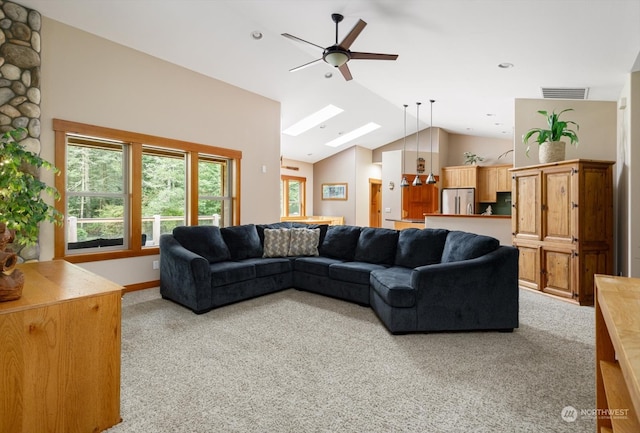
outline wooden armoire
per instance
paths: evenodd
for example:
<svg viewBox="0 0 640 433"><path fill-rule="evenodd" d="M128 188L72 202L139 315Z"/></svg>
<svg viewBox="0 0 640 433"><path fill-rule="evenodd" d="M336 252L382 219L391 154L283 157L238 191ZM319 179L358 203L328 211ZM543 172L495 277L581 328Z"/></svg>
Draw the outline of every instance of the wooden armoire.
<svg viewBox="0 0 640 433"><path fill-rule="evenodd" d="M611 274L613 270L613 186L612 161L602 161L577 159L553 163L523 167L512 169L512 225L513 243L520 251L519 272L519 286L564 298L583 305L594 305L594 274Z"/></svg>

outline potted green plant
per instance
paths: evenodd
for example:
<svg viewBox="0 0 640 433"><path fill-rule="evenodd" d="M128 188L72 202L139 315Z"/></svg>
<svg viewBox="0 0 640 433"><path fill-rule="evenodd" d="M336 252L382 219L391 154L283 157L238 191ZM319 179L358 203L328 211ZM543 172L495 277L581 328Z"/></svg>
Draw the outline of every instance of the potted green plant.
<svg viewBox="0 0 640 433"><path fill-rule="evenodd" d="M15 269L18 260L16 254L6 248L6 244L13 241L14 237L17 243L24 245L33 245L37 243L39 222L46 221L58 224L62 223L62 214L44 200L42 192L58 200L59 195L56 189L41 181L38 176L40 168L57 171L53 165L36 154L24 148L18 141L26 136L25 129L16 129L3 133L0 137L0 288L0 300L12 300L20 297L24 280L22 273Z"/></svg>
<svg viewBox="0 0 640 433"><path fill-rule="evenodd" d="M535 140L539 146L539 158L541 163L546 163L560 161L564 159L565 151L565 142L561 141L562 137L566 137L570 140L570 144L577 146L579 141L576 131L579 130L579 126L576 122L560 120L560 115L565 112L570 111L574 109L565 109L556 114L554 110L551 114L544 110L537 111L546 118L548 129L538 128L532 128L523 135L523 143L527 144L526 155L529 156L529 140L536 134ZM570 129L570 125L575 125L575 131Z"/></svg>

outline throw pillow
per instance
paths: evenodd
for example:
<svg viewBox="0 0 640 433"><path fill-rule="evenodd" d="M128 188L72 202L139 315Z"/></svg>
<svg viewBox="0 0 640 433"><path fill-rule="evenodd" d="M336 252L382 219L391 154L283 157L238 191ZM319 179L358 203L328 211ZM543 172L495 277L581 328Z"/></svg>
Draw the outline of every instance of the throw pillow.
<svg viewBox="0 0 640 433"><path fill-rule="evenodd" d="M264 229L264 240L263 257L284 257L288 255L291 230L284 228L279 228L275 229Z"/></svg>
<svg viewBox="0 0 640 433"><path fill-rule="evenodd" d="M179 243L187 249L203 257L211 263L214 263L228 260L230 257L230 252L221 234L220 229L216 226L180 226L173 229L173 236Z"/></svg>
<svg viewBox="0 0 640 433"><path fill-rule="evenodd" d="M240 260L248 258L252 258L261 257L263 253L262 248L255 224L246 224L248 225L243 225L227 227L220 229L225 242L230 250L231 260Z"/></svg>
<svg viewBox="0 0 640 433"><path fill-rule="evenodd" d="M442 256L442 263L456 261L467 260L479 257L493 251L499 247L499 241L492 237L459 231L452 231L448 233Z"/></svg>
<svg viewBox="0 0 640 433"><path fill-rule="evenodd" d="M318 228L313 229L303 228L293 228L290 230L291 236L288 253L289 256L318 256L318 246L320 235L320 229Z"/></svg>

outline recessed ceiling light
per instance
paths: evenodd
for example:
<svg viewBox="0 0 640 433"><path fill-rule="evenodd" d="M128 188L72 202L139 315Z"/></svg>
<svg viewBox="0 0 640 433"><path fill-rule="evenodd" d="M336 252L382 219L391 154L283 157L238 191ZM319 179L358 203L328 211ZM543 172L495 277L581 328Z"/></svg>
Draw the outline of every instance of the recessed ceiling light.
<svg viewBox="0 0 640 433"><path fill-rule="evenodd" d="M324 144L331 147L336 147L360 137L381 127L379 125L373 122L371 122L360 127L345 134L339 133L340 137L337 138Z"/></svg>
<svg viewBox="0 0 640 433"><path fill-rule="evenodd" d="M324 74L324 77L328 79L331 78L332 78L333 74L330 72L328 72Z"/></svg>
<svg viewBox="0 0 640 433"><path fill-rule="evenodd" d="M515 66L511 63L505 62L498 64L498 67L503 69L507 69L512 68Z"/></svg>
<svg viewBox="0 0 640 433"><path fill-rule="evenodd" d="M320 124L344 111L344 110L331 104L306 117L284 130L283 133L292 136L297 136Z"/></svg>
<svg viewBox="0 0 640 433"><path fill-rule="evenodd" d="M495 114L491 113L487 113L486 116L491 117L491 116L495 116Z"/></svg>
<svg viewBox="0 0 640 433"><path fill-rule="evenodd" d="M254 31L251 33L251 37L255 40L259 40L263 38L263 33L259 31Z"/></svg>

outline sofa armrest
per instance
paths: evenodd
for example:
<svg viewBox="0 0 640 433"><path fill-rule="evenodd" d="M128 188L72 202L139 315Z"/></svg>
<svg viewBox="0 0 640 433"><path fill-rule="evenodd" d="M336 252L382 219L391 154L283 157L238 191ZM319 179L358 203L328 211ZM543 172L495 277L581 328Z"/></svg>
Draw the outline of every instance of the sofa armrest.
<svg viewBox="0 0 640 433"><path fill-rule="evenodd" d="M203 312L211 308L211 279L209 262L201 256L185 248L170 234L165 234L160 237L160 291L162 296L183 304L189 307L195 312Z"/></svg>
<svg viewBox="0 0 640 433"><path fill-rule="evenodd" d="M419 318L435 323L439 322L447 329L506 329L518 327L518 309L519 297L518 274L518 250L511 246L500 246L496 250L474 259L429 265L415 268L412 274L412 286L417 290L416 297ZM459 318L458 322L449 324L453 318Z"/></svg>

